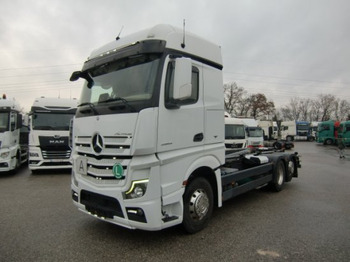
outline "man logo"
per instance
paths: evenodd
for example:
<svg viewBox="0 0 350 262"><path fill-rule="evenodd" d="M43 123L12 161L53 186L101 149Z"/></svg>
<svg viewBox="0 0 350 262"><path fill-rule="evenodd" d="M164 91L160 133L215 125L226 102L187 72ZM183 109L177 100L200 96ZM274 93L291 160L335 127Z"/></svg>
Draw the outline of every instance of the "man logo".
<svg viewBox="0 0 350 262"><path fill-rule="evenodd" d="M92 139L92 146L94 151L98 154L102 152L103 148L104 144L103 146L103 139L101 135L97 134L95 134Z"/></svg>

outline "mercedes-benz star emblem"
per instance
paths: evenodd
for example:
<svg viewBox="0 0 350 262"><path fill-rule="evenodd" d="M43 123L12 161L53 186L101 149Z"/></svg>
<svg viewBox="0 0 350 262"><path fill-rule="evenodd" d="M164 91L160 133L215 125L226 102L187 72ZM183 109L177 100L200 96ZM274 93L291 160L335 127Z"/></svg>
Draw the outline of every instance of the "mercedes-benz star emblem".
<svg viewBox="0 0 350 262"><path fill-rule="evenodd" d="M101 152L103 148L103 139L101 135L97 134L95 134L92 139L92 143L93 149L96 153L101 153Z"/></svg>

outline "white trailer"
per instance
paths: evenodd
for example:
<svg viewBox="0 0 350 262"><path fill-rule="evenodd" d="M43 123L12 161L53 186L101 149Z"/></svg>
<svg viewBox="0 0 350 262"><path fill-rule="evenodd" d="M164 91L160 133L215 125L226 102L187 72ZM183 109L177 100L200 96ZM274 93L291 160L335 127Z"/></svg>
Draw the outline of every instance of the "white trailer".
<svg viewBox="0 0 350 262"><path fill-rule="evenodd" d="M70 80L75 81L81 78L86 80L82 89L81 102L74 119L72 137L73 150L72 155L73 163L71 184L73 203L82 211L102 220L132 229L158 230L182 223L185 229L191 233L199 231L207 225L215 206L220 207L225 200L258 187L269 184L277 191L281 190L285 182L298 175L299 159L297 155L279 152L262 155L256 155L239 152L225 157L224 132L225 128L221 48L205 39L168 25L159 25L121 39L117 39L93 52L81 70L73 73Z"/></svg>
<svg viewBox="0 0 350 262"><path fill-rule="evenodd" d="M68 143L69 137L69 130L70 122L76 111L78 101L74 99L52 98L40 97L35 100L31 108L30 117L29 151L29 168L33 173L37 170L44 169L71 168L72 166L71 161L70 163L71 150Z"/></svg>
<svg viewBox="0 0 350 262"><path fill-rule="evenodd" d="M28 141L27 137L28 133L27 131L28 127L22 126L22 118L21 109L18 103L14 100L7 99L5 94L0 100L0 172L15 172L19 167L23 163L27 161ZM20 132L22 128L23 132Z"/></svg>

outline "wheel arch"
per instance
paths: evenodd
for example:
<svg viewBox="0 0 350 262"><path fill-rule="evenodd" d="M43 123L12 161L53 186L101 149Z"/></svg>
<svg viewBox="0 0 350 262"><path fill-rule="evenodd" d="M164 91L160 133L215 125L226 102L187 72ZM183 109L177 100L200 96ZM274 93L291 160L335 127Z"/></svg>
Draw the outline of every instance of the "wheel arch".
<svg viewBox="0 0 350 262"><path fill-rule="evenodd" d="M221 166L220 162L214 157L207 156L196 161L192 163L187 172L186 171L186 176L184 180L184 183L187 187L194 179L198 177L202 177L206 179L210 184L213 190L214 200L215 206L222 206L222 200L220 196L222 195L221 180L221 175L219 167Z"/></svg>

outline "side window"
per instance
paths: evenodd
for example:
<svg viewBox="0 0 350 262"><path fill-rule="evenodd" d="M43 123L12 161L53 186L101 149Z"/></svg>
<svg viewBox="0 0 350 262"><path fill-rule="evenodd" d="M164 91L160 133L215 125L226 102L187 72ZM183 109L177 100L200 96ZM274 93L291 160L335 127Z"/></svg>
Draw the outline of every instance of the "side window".
<svg viewBox="0 0 350 262"><path fill-rule="evenodd" d="M10 130L13 131L15 130L17 126L16 127L17 114L13 112L11 112L10 117Z"/></svg>
<svg viewBox="0 0 350 262"><path fill-rule="evenodd" d="M330 126L328 125L324 125L323 128L323 130L330 130Z"/></svg>
<svg viewBox="0 0 350 262"><path fill-rule="evenodd" d="M170 62L168 65L166 77L165 88L165 103L167 108L172 108L184 105L194 104L198 101L199 93L199 71L197 67L193 66L192 67L192 81L191 79L192 89L191 96L188 98L184 100L175 100L172 96L173 93L175 64L174 62Z"/></svg>

